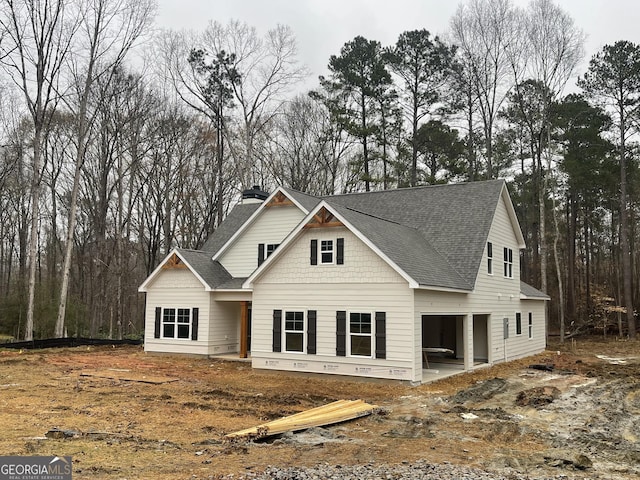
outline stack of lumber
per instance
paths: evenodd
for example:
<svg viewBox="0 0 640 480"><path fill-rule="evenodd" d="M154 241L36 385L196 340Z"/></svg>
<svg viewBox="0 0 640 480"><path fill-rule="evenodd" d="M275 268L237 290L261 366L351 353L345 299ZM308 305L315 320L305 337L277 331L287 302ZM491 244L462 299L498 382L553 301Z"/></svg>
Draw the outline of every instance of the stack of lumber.
<svg viewBox="0 0 640 480"><path fill-rule="evenodd" d="M262 438L287 432L292 432L320 426L338 423L368 415L378 408L376 405L371 405L366 403L362 400L338 400L338 401L319 407L304 411L297 414L282 418L250 428L227 434L224 438L232 440L255 438Z"/></svg>

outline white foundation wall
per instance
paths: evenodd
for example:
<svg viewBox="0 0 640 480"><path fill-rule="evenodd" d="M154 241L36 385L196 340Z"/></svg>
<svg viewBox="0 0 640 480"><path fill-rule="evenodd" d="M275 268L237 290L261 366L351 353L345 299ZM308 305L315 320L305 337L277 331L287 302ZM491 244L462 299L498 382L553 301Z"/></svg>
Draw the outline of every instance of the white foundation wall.
<svg viewBox="0 0 640 480"><path fill-rule="evenodd" d="M280 244L284 239L304 217L303 212L297 207L293 205L264 207L252 224L248 226L229 248L218 260L233 277L247 277L257 268L258 258L258 247L259 243L268 244Z"/></svg>
<svg viewBox="0 0 640 480"><path fill-rule="evenodd" d="M354 235L344 228L306 230L278 261L263 273L253 286L252 366L256 368L325 373L419 381L422 373L415 368L413 308L413 292L403 278ZM336 356L336 313L339 309L349 312L372 312L381 311L386 313L386 359ZM317 311L317 354L272 352L273 310ZM344 265L309 265L310 239L333 239L344 238Z"/></svg>
<svg viewBox="0 0 640 480"><path fill-rule="evenodd" d="M210 293L205 291L204 287L189 269L168 269L160 272L149 287L146 296L144 350L150 352L200 354L204 355L208 354L209 327ZM155 307L176 308L199 308L198 325L198 340L194 341L190 339L154 339L155 313Z"/></svg>

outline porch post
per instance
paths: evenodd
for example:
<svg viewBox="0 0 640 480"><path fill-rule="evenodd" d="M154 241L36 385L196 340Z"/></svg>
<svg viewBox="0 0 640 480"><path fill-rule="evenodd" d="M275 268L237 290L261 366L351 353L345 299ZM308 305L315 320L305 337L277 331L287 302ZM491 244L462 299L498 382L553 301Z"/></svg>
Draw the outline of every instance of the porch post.
<svg viewBox="0 0 640 480"><path fill-rule="evenodd" d="M247 358L248 354L248 321L249 323L248 314L248 301L241 301L241 313L240 324L241 322L240 331L240 358Z"/></svg>
<svg viewBox="0 0 640 480"><path fill-rule="evenodd" d="M465 370L471 370L474 364L474 353L473 348L474 344L473 335L473 313L469 313L463 317L463 332L464 354L464 366Z"/></svg>

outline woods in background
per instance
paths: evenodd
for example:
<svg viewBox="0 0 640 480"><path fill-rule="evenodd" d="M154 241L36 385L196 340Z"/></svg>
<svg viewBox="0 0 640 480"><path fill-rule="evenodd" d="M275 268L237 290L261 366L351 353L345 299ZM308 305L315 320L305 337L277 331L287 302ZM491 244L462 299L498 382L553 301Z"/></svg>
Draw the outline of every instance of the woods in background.
<svg viewBox="0 0 640 480"><path fill-rule="evenodd" d="M640 46L621 40L598 51L581 74L585 35L562 9L550 0L532 0L526 8L516 8L510 0L467 0L458 7L446 37L434 36L426 29L402 32L393 46L357 35L327 60L328 72L309 93L301 90L308 73L299 60L293 31L281 24L263 33L240 21L213 22L202 32L153 31L155 4L150 0L25 0L1 2L0 15L0 90L2 137L0 152L0 333L23 339L69 336L118 337L142 335L144 300L137 287L173 247L199 249L236 202L242 190L257 184L269 192L279 184L315 195L398 188L506 177L527 245L521 254L522 280L550 293L549 330L560 334L615 327L615 333L634 334L636 327L633 306L640 301L639 260L634 247L638 239L638 140L640 89Z"/></svg>

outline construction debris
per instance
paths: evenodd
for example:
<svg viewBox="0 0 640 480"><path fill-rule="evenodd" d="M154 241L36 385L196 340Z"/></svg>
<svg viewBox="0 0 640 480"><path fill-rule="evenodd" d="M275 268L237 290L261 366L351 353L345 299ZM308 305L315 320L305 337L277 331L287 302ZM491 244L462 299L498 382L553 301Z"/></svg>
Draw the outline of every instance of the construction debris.
<svg viewBox="0 0 640 480"><path fill-rule="evenodd" d="M228 434L224 437L229 440L248 439L258 439L283 433L304 430L312 427L316 427L338 423L368 415L378 408L378 406L365 403L363 400L338 400L338 401L319 407L304 411L297 414L285 417L250 428Z"/></svg>

